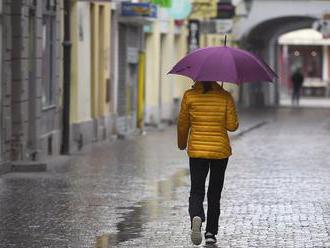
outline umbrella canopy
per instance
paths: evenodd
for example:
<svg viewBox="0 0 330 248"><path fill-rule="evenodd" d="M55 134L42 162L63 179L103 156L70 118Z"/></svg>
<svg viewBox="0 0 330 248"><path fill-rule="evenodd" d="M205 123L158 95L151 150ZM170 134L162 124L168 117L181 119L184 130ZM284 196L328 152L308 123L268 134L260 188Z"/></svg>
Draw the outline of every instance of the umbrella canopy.
<svg viewBox="0 0 330 248"><path fill-rule="evenodd" d="M267 81L272 82L277 75L262 59L251 53L240 49L223 46L217 46L213 47L210 47L198 49L192 52L179 61L168 74L174 74L186 76L196 81L220 81L241 84L239 83L250 82Z"/></svg>

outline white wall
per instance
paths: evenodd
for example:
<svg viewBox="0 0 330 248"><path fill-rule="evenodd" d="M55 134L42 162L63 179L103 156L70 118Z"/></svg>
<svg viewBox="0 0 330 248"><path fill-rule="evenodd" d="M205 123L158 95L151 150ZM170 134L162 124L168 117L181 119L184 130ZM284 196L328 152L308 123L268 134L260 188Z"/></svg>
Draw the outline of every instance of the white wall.
<svg viewBox="0 0 330 248"><path fill-rule="evenodd" d="M239 39L248 33L252 28L261 23L267 20L283 17L291 16L312 17L316 18L320 18L326 13L330 13L330 6L329 1L321 1L299 0L271 0L267 1L263 0L253 0L251 10L248 17L242 17L237 20L234 25L234 34L237 39Z"/></svg>

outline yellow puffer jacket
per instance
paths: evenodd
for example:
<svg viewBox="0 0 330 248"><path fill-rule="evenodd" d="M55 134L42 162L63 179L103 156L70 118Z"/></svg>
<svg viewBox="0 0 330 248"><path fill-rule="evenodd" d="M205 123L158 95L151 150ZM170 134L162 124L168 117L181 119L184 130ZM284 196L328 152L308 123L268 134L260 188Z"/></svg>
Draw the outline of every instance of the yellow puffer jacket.
<svg viewBox="0 0 330 248"><path fill-rule="evenodd" d="M177 129L178 147L182 150L186 148L188 139L188 156L194 158L219 159L228 158L232 153L229 139L227 131L235 131L238 127L239 124L234 101L230 93L226 91L218 84L216 82L212 83L212 89L206 93L203 93L203 83L197 82L192 89L185 92L182 100Z"/></svg>

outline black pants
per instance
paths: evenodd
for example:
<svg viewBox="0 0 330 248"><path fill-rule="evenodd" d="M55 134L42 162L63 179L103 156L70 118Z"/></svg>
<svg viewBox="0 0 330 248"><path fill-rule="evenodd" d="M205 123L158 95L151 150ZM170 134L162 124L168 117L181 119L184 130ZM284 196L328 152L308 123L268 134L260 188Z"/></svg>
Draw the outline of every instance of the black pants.
<svg viewBox="0 0 330 248"><path fill-rule="evenodd" d="M224 159L210 159L194 158L190 158L190 165L191 187L190 195L189 200L189 212L191 220L196 216L201 217L202 221L205 222L205 215L204 211L203 204L205 193L205 183L207 175L210 169L209 185L208 187L207 198L208 207L207 214L207 221L206 232L210 232L213 234L218 234L218 225L220 213L220 199L224 181L226 166L227 168L228 158Z"/></svg>
<svg viewBox="0 0 330 248"><path fill-rule="evenodd" d="M301 91L300 88L298 89L294 88L292 94L292 103L293 105L296 101L297 106L298 104L299 106L300 92Z"/></svg>

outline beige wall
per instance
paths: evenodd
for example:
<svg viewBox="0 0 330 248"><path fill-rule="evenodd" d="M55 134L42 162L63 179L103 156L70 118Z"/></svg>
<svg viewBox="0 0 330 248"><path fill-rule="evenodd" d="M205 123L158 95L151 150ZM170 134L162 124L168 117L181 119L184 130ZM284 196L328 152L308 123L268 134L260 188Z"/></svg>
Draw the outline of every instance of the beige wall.
<svg viewBox="0 0 330 248"><path fill-rule="evenodd" d="M91 68L91 63L90 56L91 58L90 44L91 40L90 33L90 3L78 2L78 17L77 15L78 23L77 22L78 32L77 36L78 44L78 49L79 53L77 54L78 58L78 80L79 84L76 90L77 90L78 99L77 102L77 121L85 121L90 120L91 116L91 109L90 105L91 97L90 91L91 91L90 81L91 75L90 66Z"/></svg>
<svg viewBox="0 0 330 248"><path fill-rule="evenodd" d="M92 11L91 15L92 21L91 33L92 35L91 48L92 46L91 61L91 91L92 99L91 114L93 118L101 117L109 115L109 104L106 100L106 92L109 90L107 86L107 81L109 78L110 72L109 74L110 66L109 67L110 59L110 30L111 26L110 7L110 3L93 3Z"/></svg>
<svg viewBox="0 0 330 248"><path fill-rule="evenodd" d="M109 115L109 105L106 101L106 94L107 88L106 81L109 76L110 51L110 29L111 25L110 10L110 3L90 3L88 2L72 1L71 24L72 50L71 73L71 94L70 119L72 123L76 123L88 121L93 117L99 117ZM96 34L92 37L93 29ZM92 8L94 12L93 17L91 13ZM101 9L103 9L103 14L100 14ZM93 28L91 25L93 22Z"/></svg>
<svg viewBox="0 0 330 248"><path fill-rule="evenodd" d="M167 75L168 72L176 62L186 54L187 48L187 33L184 26L180 29L181 33L175 34L175 25L173 20L163 21L156 20L153 24L152 32L146 35L146 111L145 122L152 124L157 124L161 120L171 120L173 117L173 108L174 98L180 97L189 86L189 79L180 77L180 76Z"/></svg>
<svg viewBox="0 0 330 248"><path fill-rule="evenodd" d="M187 53L188 46L187 45L187 37L188 33L186 29L182 28L181 32L176 34L175 37L174 41L175 45L174 46L175 52L174 56L175 60L175 62L173 65L185 56ZM181 98L186 90L191 88L193 81L187 77L175 75L171 75L167 76L174 82L174 97L177 98Z"/></svg>
<svg viewBox="0 0 330 248"><path fill-rule="evenodd" d="M163 37L161 40L161 57L160 64L161 62L160 78L161 86L160 84L161 100L161 119L167 120L171 119L171 113L173 101L174 93L174 83L171 79L167 74L175 62L175 57L174 50L175 52L174 33L174 25L173 21L168 21L168 29L166 33L162 33L161 36Z"/></svg>
<svg viewBox="0 0 330 248"><path fill-rule="evenodd" d="M71 76L70 103L70 123L74 123L78 122L79 118L78 113L78 81L79 83L78 76L78 67L79 69L78 63L79 59L78 58L78 4L76 1L72 1L71 14L70 20L71 28L70 26L71 32L71 40L72 44L71 53L71 73L70 78Z"/></svg>

